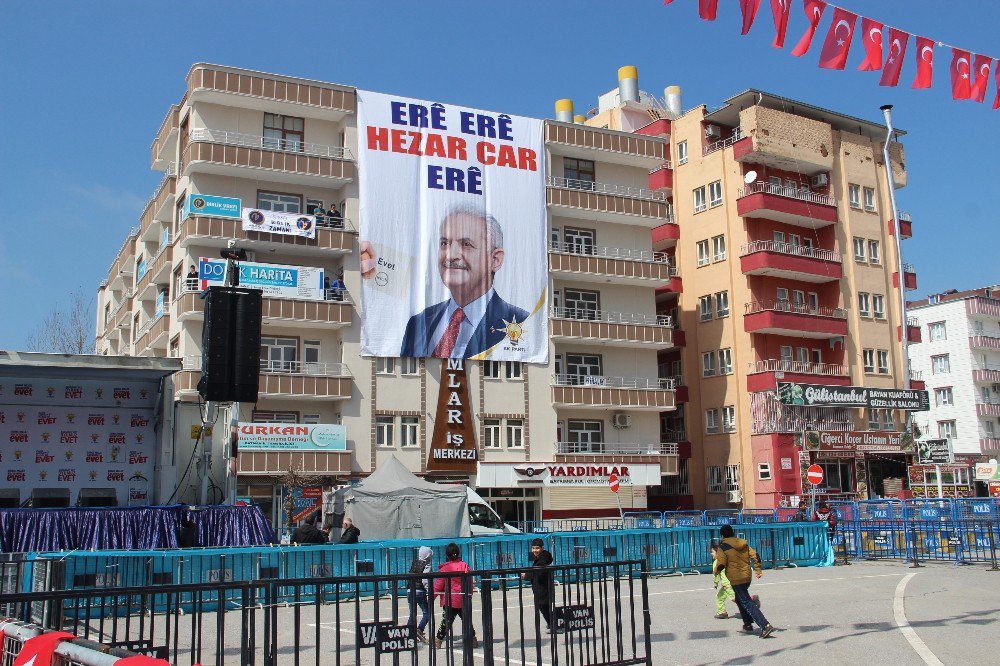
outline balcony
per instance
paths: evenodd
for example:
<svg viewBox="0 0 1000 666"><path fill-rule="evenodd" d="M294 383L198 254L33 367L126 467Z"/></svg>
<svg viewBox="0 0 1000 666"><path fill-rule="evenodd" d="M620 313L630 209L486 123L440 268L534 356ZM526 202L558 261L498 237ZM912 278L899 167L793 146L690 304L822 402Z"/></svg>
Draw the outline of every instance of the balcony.
<svg viewBox="0 0 1000 666"><path fill-rule="evenodd" d="M623 223L637 223L652 228L671 218L672 210L665 194L640 187L617 185L549 176L547 180L547 203L550 207L571 209L574 218Z"/></svg>
<svg viewBox="0 0 1000 666"><path fill-rule="evenodd" d="M746 137L738 126L732 132L729 137L706 144L703 149L703 157L716 152L725 149L734 145Z"/></svg>
<svg viewBox="0 0 1000 666"><path fill-rule="evenodd" d="M202 216L191 216L180 223L176 242L182 247L193 245L221 248L226 247L230 239L236 239L244 249L255 250L286 250L293 245L296 253L317 256L328 256L331 252L342 254L352 252L357 242L357 233L349 220L343 220L339 228L335 227L330 223L317 224L316 237L312 239L296 236L242 230L242 220Z"/></svg>
<svg viewBox="0 0 1000 666"><path fill-rule="evenodd" d="M129 230L123 243L109 268L107 289L116 290L122 290L134 286L129 278L133 275L135 242L139 232L138 227L134 227Z"/></svg>
<svg viewBox="0 0 1000 666"><path fill-rule="evenodd" d="M926 390L926 385L922 377L922 371L915 371L911 369L909 372L910 385L910 389L917 390Z"/></svg>
<svg viewBox="0 0 1000 666"><path fill-rule="evenodd" d="M161 165L165 166L170 159L174 157L176 149L176 142L179 132L179 105L172 104L163 121L151 146L151 161L153 169L159 169Z"/></svg>
<svg viewBox="0 0 1000 666"><path fill-rule="evenodd" d="M836 281L842 278L842 254L833 251L802 246L784 242L758 240L742 245L740 254L742 272L746 275L762 275L818 283Z"/></svg>
<svg viewBox="0 0 1000 666"><path fill-rule="evenodd" d="M979 436L980 450L984 453L1000 449L1000 435L993 431L985 430L979 430Z"/></svg>
<svg viewBox="0 0 1000 666"><path fill-rule="evenodd" d="M327 290L327 299L322 301L313 300L263 297L262 302L262 321L264 325L291 325L297 328L312 328L337 329L352 325L354 308L350 296L346 291L334 290ZM179 321L193 320L199 321L204 319L204 301L201 296L199 281L182 278L178 282L175 294L175 311Z"/></svg>
<svg viewBox="0 0 1000 666"><path fill-rule="evenodd" d="M163 228L155 221L159 220L169 222L173 211L176 186L176 165L172 163L168 168L167 172L154 193L147 202L140 218L140 241L154 241L160 234Z"/></svg>
<svg viewBox="0 0 1000 666"><path fill-rule="evenodd" d="M345 363L307 363L295 361L269 362L262 359L259 386L259 394L261 398L269 398L279 400L289 399L310 401L315 400L342 400L351 398L353 378ZM197 394L197 386L201 368L201 356L191 356L183 358L183 370L177 375L176 389L179 394L190 398Z"/></svg>
<svg viewBox="0 0 1000 666"><path fill-rule="evenodd" d="M654 411L671 410L675 408L675 393L673 381L667 380L589 375L568 375L562 374L553 376L552 401L556 407L567 409L584 409L605 408Z"/></svg>
<svg viewBox="0 0 1000 666"><path fill-rule="evenodd" d="M155 296L157 285L168 283L171 264L171 257L170 244L159 247L158 253L148 260L146 271L138 279L135 292L139 300L148 300Z"/></svg>
<svg viewBox="0 0 1000 666"><path fill-rule="evenodd" d="M765 165L776 169L811 175L832 170L834 160L833 130L831 124L762 105L755 104L742 109L739 114L739 127L744 138L734 144L733 153L735 161L757 165Z"/></svg>
<svg viewBox="0 0 1000 666"><path fill-rule="evenodd" d="M660 435L661 442L679 444L679 443L688 441L686 430L662 429Z"/></svg>
<svg viewBox="0 0 1000 666"><path fill-rule="evenodd" d="M970 348L975 349L996 350L1000 350L1000 337L991 336L979 334L977 335L970 336L969 341Z"/></svg>
<svg viewBox="0 0 1000 666"><path fill-rule="evenodd" d="M776 390L776 382L813 383L845 386L851 383L849 369L846 365L836 364L804 362L784 359L764 359L748 364L747 390L751 392Z"/></svg>
<svg viewBox="0 0 1000 666"><path fill-rule="evenodd" d="M848 332L847 314L845 309L822 306L814 307L789 301L769 300L756 300L745 305L744 327L746 332L751 333L784 335L796 337L824 339L847 336Z"/></svg>
<svg viewBox="0 0 1000 666"><path fill-rule="evenodd" d="M164 313L149 320L139 328L135 340L134 350L136 355L155 355L143 353L151 349L166 348L169 334L169 315Z"/></svg>
<svg viewBox="0 0 1000 666"><path fill-rule="evenodd" d="M671 161L667 160L664 163L650 171L649 178L649 185L652 190L663 193L669 196L672 192L673 186L673 173Z"/></svg>
<svg viewBox="0 0 1000 666"><path fill-rule="evenodd" d="M549 255L550 269L559 279L578 281L654 286L670 280L676 273L676 269L671 268L668 254L646 250L637 250L597 246L578 243L551 243Z"/></svg>
<svg viewBox="0 0 1000 666"><path fill-rule="evenodd" d="M339 187L355 179L355 167L351 151L347 148L279 139L209 128L192 129L182 160L185 172L192 171L239 177L251 177L247 170L266 172L265 179L299 185L308 184L326 188Z"/></svg>
<svg viewBox="0 0 1000 666"><path fill-rule="evenodd" d="M907 320L907 342L915 344L922 342L922 336L919 322L916 318L908 317ZM902 342L902 328L897 325L897 340Z"/></svg>
<svg viewBox="0 0 1000 666"><path fill-rule="evenodd" d="M904 262L903 267L905 286L907 291L917 290L917 276L915 270L912 265L906 264ZM893 287L897 289L899 288L899 271L893 273Z"/></svg>
<svg viewBox="0 0 1000 666"><path fill-rule="evenodd" d="M973 379L975 382L988 383L995 383L1000 384L1000 364L978 363L973 363Z"/></svg>
<svg viewBox="0 0 1000 666"><path fill-rule="evenodd" d="M965 300L966 306L966 313L971 316L980 315L984 315L988 317L995 317L1000 318L1000 299L995 296L991 297L981 296L976 296Z"/></svg>
<svg viewBox="0 0 1000 666"><path fill-rule="evenodd" d="M660 252L675 247L680 237L680 228L674 219L673 211L671 210L669 214L669 219L667 223L657 226L652 229L652 246L655 251Z"/></svg>
<svg viewBox="0 0 1000 666"><path fill-rule="evenodd" d="M910 214L899 210L900 239L907 239L912 237L912 224ZM888 229L890 237L895 235L896 224L894 220L888 220Z"/></svg>
<svg viewBox="0 0 1000 666"><path fill-rule="evenodd" d="M738 190L737 210L740 216L766 219L810 229L816 229L835 224L838 220L837 203L835 197L813 193L808 190L758 181Z"/></svg>
<svg viewBox="0 0 1000 666"><path fill-rule="evenodd" d="M666 139L658 137L652 137L606 129L591 127L586 125L545 120L545 137L546 145L551 153L570 157L652 169L663 163L669 157Z"/></svg>
<svg viewBox="0 0 1000 666"><path fill-rule="evenodd" d="M552 338L556 340L572 340L577 342L626 347L645 348L650 346L661 349L672 347L672 324L670 317L572 308L551 308L550 313Z"/></svg>
<svg viewBox="0 0 1000 666"><path fill-rule="evenodd" d="M1000 417L1000 400L982 400L981 398L976 401L976 412L978 416L995 417Z"/></svg>
<svg viewBox="0 0 1000 666"><path fill-rule="evenodd" d="M662 457L671 457L675 459L671 467L676 471L678 452L678 444L672 443L587 442L557 442L555 448L560 461L573 462L637 462L649 460L654 461ZM677 472L664 471L664 474Z"/></svg>

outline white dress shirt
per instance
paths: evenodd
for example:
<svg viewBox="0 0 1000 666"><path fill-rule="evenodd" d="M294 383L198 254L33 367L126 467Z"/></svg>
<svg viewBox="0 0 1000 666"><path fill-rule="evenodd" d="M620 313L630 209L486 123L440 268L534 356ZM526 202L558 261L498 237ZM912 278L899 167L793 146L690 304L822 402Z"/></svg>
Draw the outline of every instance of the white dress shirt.
<svg viewBox="0 0 1000 666"><path fill-rule="evenodd" d="M486 309L490 300L493 296L495 290L491 289L483 295L462 308L464 315L455 346L451 354L451 358L463 358L469 341L485 315ZM445 311L434 331L428 353L432 354L443 336L454 313L460 306L450 297Z"/></svg>

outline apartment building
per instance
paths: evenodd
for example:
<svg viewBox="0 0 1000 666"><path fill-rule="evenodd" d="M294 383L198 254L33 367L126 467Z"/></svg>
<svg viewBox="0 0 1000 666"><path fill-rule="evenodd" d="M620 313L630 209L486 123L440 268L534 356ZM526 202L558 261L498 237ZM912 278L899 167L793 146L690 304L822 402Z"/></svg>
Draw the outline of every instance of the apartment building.
<svg viewBox="0 0 1000 666"><path fill-rule="evenodd" d="M158 473L161 501L179 485L178 500L195 501L200 469L194 464L192 427L202 421L196 387L201 369L204 284L189 270L236 240L255 263L316 269L342 280L347 289L331 288L318 297L264 297L259 402L241 406L240 423L321 425L335 427L347 441L344 451L241 450L236 467L238 496L252 498L279 524L285 497L280 477L293 468L330 486L362 478L391 456L432 479L474 484L506 520L615 515L618 505L606 482L612 472L623 479L620 502L625 511L646 509L648 492L664 488L664 478L678 475L679 442L661 440L661 415L675 409L675 379L659 377L658 356L675 348L676 320L662 313L661 299L680 290L669 242L654 249L652 231L672 224L668 136L592 126L570 118L545 123L550 312L549 365L470 361L465 363L478 457L470 467L443 473L428 472L428 453L444 371L440 359L371 358L360 355L361 282L358 240L357 92L354 87L208 64L195 64L187 74L183 98L168 110L151 147L151 165L164 178L121 246L98 292L97 342L99 354L182 357L184 369L174 379L173 445ZM239 207L306 214L335 205L340 215L318 217L315 238L243 230ZM213 428L212 501L224 485L226 428ZM224 408L217 423L229 422Z"/></svg>
<svg viewBox="0 0 1000 666"><path fill-rule="evenodd" d="M954 486L968 488L973 480L969 478L971 464L996 455L1000 448L1000 285L965 291L951 290L909 304L908 313L912 324L921 330L920 342L909 346L911 369L922 378L930 395L931 409L918 415L916 421L919 429L929 437L949 440L958 467L952 480Z"/></svg>

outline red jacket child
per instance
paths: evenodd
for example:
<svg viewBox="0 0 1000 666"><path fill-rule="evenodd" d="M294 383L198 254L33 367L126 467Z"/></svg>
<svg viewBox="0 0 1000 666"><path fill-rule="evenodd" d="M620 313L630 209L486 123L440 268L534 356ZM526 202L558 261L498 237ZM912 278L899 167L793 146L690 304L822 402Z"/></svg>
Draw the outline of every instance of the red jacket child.
<svg viewBox="0 0 1000 666"><path fill-rule="evenodd" d="M451 578L437 578L434 582L434 589L435 597L441 596L441 607L461 608L463 603L462 597L463 577L456 576ZM468 564L459 559L448 561L439 566L438 571L444 573L452 572L461 573L466 573L470 571Z"/></svg>

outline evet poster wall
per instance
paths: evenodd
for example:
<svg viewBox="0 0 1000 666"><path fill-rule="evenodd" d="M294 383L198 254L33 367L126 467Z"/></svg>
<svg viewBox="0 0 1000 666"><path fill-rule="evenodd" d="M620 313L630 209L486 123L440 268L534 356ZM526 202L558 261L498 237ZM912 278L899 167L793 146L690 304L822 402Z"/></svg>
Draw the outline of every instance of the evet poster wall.
<svg viewBox="0 0 1000 666"><path fill-rule="evenodd" d="M539 120L358 90L360 218L362 289L362 351L363 355L487 359L547 363L547 273L543 122Z"/></svg>

